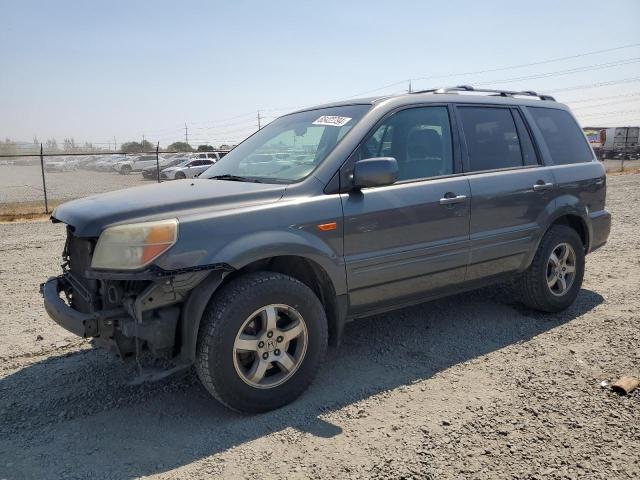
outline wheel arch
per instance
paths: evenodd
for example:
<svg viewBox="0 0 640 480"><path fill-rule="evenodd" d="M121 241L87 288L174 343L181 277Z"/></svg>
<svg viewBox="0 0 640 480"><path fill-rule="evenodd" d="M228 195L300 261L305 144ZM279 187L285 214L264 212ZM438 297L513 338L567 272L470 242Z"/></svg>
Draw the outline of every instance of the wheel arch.
<svg viewBox="0 0 640 480"><path fill-rule="evenodd" d="M323 266L313 259L302 255L276 255L253 261L236 270L225 277L220 286L222 286L233 279L244 274L256 271L271 271L290 276L301 282L311 289L323 305L327 318L329 333L329 340L331 344L337 346L340 342L346 317L347 305L347 294L339 295L336 291L336 286L332 278Z"/></svg>
<svg viewBox="0 0 640 480"><path fill-rule="evenodd" d="M313 259L299 255L277 255L252 261L230 272L213 272L194 289L184 304L181 315L180 350L179 358L182 363L191 363L195 360L197 339L202 316L209 301L217 291L232 280L248 273L259 271L272 271L293 277L310 288L319 299L323 306L327 318L330 344L337 347L341 340L348 308L347 294L337 294L335 285L325 268Z"/></svg>
<svg viewBox="0 0 640 480"><path fill-rule="evenodd" d="M584 247L586 253L589 249L590 235L586 221L579 215L572 213L566 213L554 219L552 223L549 226L547 230L555 225L564 225L569 227L576 231L580 238Z"/></svg>

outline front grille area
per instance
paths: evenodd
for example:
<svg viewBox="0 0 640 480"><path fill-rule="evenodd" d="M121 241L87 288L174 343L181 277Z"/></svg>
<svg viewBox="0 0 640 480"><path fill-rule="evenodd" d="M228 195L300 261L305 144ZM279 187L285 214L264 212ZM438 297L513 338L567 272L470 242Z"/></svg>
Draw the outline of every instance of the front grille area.
<svg viewBox="0 0 640 480"><path fill-rule="evenodd" d="M95 244L94 239L83 238L75 236L70 227L67 227L67 238L64 255L65 259L65 275L71 287L71 306L78 311L86 313L91 313L100 307L99 303L98 292L99 286L97 280L91 279L86 279L85 274L86 270L90 268L92 255Z"/></svg>

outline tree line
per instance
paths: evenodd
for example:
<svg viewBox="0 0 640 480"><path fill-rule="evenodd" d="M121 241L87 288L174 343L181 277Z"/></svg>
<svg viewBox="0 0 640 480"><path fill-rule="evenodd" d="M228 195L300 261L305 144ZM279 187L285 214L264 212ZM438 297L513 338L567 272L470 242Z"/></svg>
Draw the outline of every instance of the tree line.
<svg viewBox="0 0 640 480"><path fill-rule="evenodd" d="M112 146L106 148L102 146L97 146L90 142L76 142L73 137L65 138L59 144L55 138L51 138L41 141L35 136L32 142L22 142L14 141L8 138L0 142L0 154L5 155L24 155L39 154L41 144L45 154L58 153L102 153L112 151ZM175 142L160 150L176 152L203 152L216 150L214 146L206 144L202 144L195 147L186 142ZM125 142L120 145L119 151L123 153L132 153L151 152L156 150L156 145L146 140L142 142L134 141ZM225 144L220 146L216 149L227 150L233 148L233 145L228 145Z"/></svg>

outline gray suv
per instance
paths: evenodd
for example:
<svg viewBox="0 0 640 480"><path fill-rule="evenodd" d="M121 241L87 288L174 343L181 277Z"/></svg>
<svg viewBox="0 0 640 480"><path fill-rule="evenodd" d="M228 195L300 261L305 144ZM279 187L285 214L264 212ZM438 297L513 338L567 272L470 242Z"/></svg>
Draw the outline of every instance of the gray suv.
<svg viewBox="0 0 640 480"><path fill-rule="evenodd" d="M41 286L47 313L67 330L109 348L123 358L137 358L145 352L171 360L168 371L147 376L153 379L195 365L199 378L212 395L228 407L242 412L260 412L280 407L298 397L311 382L324 357L328 344L339 345L346 321L498 282L513 281L524 305L546 312L557 312L571 305L582 286L586 254L604 245L609 234L611 217L605 209L605 173L568 108L550 97L529 92L481 91L466 86L345 102L301 110L281 117L254 134L196 178L148 185L72 201L56 208L51 219L66 225L67 237L61 274Z"/></svg>

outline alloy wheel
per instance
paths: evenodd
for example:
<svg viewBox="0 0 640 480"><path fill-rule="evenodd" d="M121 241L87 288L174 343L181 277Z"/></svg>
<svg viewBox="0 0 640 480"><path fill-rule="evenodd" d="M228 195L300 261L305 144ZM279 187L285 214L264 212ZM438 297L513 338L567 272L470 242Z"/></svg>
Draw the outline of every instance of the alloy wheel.
<svg viewBox="0 0 640 480"><path fill-rule="evenodd" d="M306 352L308 341L308 330L302 315L291 306L280 304L272 304L261 308L252 313L245 321L236 336L233 348L233 359L235 370L243 381L252 387L264 389L273 388L284 383L297 371L303 360Z"/></svg>
<svg viewBox="0 0 640 480"><path fill-rule="evenodd" d="M556 296L562 296L568 292L573 284L576 274L576 255L572 246L567 243L559 243L552 251L547 263L546 273L548 286L552 294Z"/></svg>

